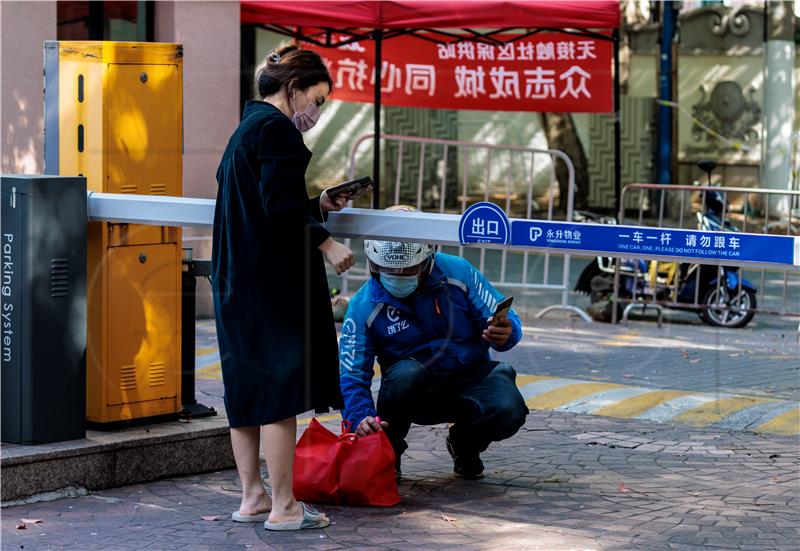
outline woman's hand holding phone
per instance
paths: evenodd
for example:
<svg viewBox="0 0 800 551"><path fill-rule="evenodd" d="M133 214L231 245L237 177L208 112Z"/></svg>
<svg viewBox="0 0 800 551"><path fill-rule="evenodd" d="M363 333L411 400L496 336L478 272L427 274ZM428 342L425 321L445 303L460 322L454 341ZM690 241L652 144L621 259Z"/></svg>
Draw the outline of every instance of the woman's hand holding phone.
<svg viewBox="0 0 800 551"><path fill-rule="evenodd" d="M332 198L329 196L327 190L322 192L320 199L320 207L323 212L337 212L344 209L349 199L349 195L341 194Z"/></svg>
<svg viewBox="0 0 800 551"><path fill-rule="evenodd" d="M337 273L338 276L354 265L354 259L352 251L346 246L330 237L320 245L319 249Z"/></svg>
<svg viewBox="0 0 800 551"><path fill-rule="evenodd" d="M330 210L340 210L345 206L347 202L354 200L367 191L373 189L373 183L371 177L364 177L339 184L326 189L323 193L323 197L321 197L321 204L324 197L327 205L338 207Z"/></svg>

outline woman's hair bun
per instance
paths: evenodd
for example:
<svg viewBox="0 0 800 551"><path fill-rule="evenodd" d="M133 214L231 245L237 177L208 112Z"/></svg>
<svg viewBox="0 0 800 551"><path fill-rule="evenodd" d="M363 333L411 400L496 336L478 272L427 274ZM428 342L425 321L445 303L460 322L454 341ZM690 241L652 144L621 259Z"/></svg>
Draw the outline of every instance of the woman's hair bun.
<svg viewBox="0 0 800 551"><path fill-rule="evenodd" d="M263 97L274 94L276 92L280 89L282 84L281 81L274 76L270 74L270 72L266 70L259 71L257 78L257 84L260 95Z"/></svg>
<svg viewBox="0 0 800 551"><path fill-rule="evenodd" d="M256 77L256 84L258 92L261 98L275 94L284 87L303 90L319 82L327 82L332 89L332 80L323 60L317 52L301 49L295 45L290 45L274 49L266 56L264 63L258 71Z"/></svg>

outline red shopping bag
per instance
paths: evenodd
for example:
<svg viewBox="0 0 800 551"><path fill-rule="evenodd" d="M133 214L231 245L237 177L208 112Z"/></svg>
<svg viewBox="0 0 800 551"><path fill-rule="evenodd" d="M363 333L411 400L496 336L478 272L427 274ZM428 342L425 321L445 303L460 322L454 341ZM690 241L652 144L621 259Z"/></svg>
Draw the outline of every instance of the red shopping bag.
<svg viewBox="0 0 800 551"><path fill-rule="evenodd" d="M338 436L322 426L314 417L296 445L293 472L293 491L296 499L309 502L365 506L391 506L400 502L394 468L396 455L384 431L360 437L349 431L349 422L342 421L342 434Z"/></svg>

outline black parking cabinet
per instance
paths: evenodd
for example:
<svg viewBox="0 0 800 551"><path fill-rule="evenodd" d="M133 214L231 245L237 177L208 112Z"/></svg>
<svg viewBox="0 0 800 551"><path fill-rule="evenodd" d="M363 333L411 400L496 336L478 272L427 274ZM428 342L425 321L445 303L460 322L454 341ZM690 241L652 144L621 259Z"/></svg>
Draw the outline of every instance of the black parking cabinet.
<svg viewBox="0 0 800 551"><path fill-rule="evenodd" d="M85 178L35 175L1 175L2 208L0 212L0 248L2 271L0 283L0 345L2 373L2 441L21 444L54 442L85 437L86 386L85 361L86 339L86 253L87 199Z"/></svg>

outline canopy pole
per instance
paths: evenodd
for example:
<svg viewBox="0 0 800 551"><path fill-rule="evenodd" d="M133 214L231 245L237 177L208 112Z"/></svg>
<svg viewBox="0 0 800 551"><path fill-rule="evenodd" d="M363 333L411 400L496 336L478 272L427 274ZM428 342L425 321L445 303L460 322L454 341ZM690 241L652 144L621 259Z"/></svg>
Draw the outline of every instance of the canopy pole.
<svg viewBox="0 0 800 551"><path fill-rule="evenodd" d="M620 73L619 42L620 38L619 29L615 28L613 32L614 79L614 97L613 101L614 105L614 152L615 157L614 164L614 185L615 197L614 212L621 213L621 141ZM620 213L620 219L618 223L622 224L624 216Z"/></svg>
<svg viewBox="0 0 800 551"><path fill-rule="evenodd" d="M673 45L676 29L678 6L672 3L663 3L662 8L661 20L659 73L658 77L659 85L659 99L669 102L673 101ZM672 108L665 104L661 104L658 111L657 180L659 184L671 184L673 180L672 170L673 122L673 113Z"/></svg>
<svg viewBox="0 0 800 551"><path fill-rule="evenodd" d="M380 147L381 125L381 97L382 81L381 77L382 59L382 29L375 29L373 36L375 45L374 90L374 143L373 166L373 180L374 184L372 196L372 205L373 209L380 209Z"/></svg>

